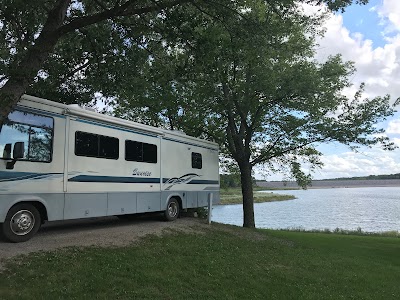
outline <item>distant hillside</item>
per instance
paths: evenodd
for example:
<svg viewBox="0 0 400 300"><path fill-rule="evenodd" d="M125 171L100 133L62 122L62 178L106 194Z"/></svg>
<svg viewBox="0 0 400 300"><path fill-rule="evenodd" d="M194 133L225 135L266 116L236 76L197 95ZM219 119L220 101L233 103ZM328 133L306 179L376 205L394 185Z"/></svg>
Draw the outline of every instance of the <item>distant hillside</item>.
<svg viewBox="0 0 400 300"><path fill-rule="evenodd" d="M339 178L321 179L315 179L311 180L314 182L319 181L338 181L357 180L385 180L396 179L400 179L400 173L395 173L397 174L376 175L372 175L356 177L343 177ZM270 182L267 180L261 180L257 179L256 181L259 182Z"/></svg>
<svg viewBox="0 0 400 300"><path fill-rule="evenodd" d="M346 177L330 179L323 179L327 181L344 180L381 180L396 179L400 179L400 173L395 173L397 174L381 175L373 175L357 177Z"/></svg>
<svg viewBox="0 0 400 300"><path fill-rule="evenodd" d="M307 189L335 188L375 187L400 187L400 179L374 179L370 178L366 179L351 178L353 179L345 178L346 179L324 180L313 180L310 187L309 185ZM292 181L256 181L257 186L268 189L300 189L296 182ZM363 178L362 176L358 178Z"/></svg>
<svg viewBox="0 0 400 300"><path fill-rule="evenodd" d="M400 173L395 174L385 175L372 175L360 177L356 177L340 178L317 180L312 180L311 185L307 188L311 189L330 188L339 188L362 187L400 187ZM263 188L272 189L296 189L300 188L295 181L261 181L257 180L256 185Z"/></svg>

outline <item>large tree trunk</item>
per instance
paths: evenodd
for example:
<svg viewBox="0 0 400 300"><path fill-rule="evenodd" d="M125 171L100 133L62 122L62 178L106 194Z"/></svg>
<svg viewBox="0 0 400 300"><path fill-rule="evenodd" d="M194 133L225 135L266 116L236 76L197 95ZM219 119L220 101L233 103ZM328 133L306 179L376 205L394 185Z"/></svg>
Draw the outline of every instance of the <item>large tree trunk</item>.
<svg viewBox="0 0 400 300"><path fill-rule="evenodd" d="M44 47L41 45L36 45L28 51L26 55L10 74L9 78L5 85L0 90L0 124L3 124L9 113L13 110L20 99L34 79L44 62L48 57L51 50L54 49L55 41L50 45L45 45L48 47ZM50 48L52 49L45 49Z"/></svg>
<svg viewBox="0 0 400 300"><path fill-rule="evenodd" d="M252 167L250 162L243 162L239 163L239 167L241 174L241 182L243 201L243 217L244 215L243 223L243 227L255 228L254 205L252 175Z"/></svg>
<svg viewBox="0 0 400 300"><path fill-rule="evenodd" d="M33 81L38 72L43 66L44 61L49 57L49 55L54 49L61 35L57 30L62 26L66 16L67 9L70 3L70 0L58 0L51 11L49 11L48 17L39 36L35 41L35 45L29 48L21 60L11 65L9 78L5 85L0 90L0 124L3 124L8 115L14 108L26 90Z"/></svg>

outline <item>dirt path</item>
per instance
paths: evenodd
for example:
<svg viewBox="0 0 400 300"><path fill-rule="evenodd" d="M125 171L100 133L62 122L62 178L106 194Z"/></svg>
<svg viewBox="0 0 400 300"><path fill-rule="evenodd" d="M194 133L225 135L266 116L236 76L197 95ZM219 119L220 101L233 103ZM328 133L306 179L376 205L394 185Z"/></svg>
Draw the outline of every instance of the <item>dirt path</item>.
<svg viewBox="0 0 400 300"><path fill-rule="evenodd" d="M102 246L124 246L136 241L140 238L146 235L153 234L159 235L166 230L174 230L187 232L200 231L208 226L204 220L193 218L181 218L172 222L166 222L161 220L159 216L144 216L127 221L118 219L117 217L109 217L57 222L51 222L42 226L38 233L30 241L15 244L0 240L0 269L6 259L22 254L27 254L33 252L53 250L59 248L71 246L89 246L93 245Z"/></svg>

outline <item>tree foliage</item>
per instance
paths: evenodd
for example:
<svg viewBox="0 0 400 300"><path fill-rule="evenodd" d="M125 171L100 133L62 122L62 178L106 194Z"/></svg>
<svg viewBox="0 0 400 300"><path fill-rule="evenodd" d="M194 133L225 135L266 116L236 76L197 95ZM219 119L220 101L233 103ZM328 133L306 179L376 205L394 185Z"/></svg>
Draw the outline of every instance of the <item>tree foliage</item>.
<svg viewBox="0 0 400 300"><path fill-rule="evenodd" d="M271 1L260 0L252 1L242 0L238 1L182 0L139 1L131 0L111 1L99 0L38 0L32 1L10 0L0 2L0 103L3 109L0 113L0 125L24 92L49 98L62 102L89 102L95 98L96 93L110 99L116 96L115 89L121 87L116 78L123 76L134 79L141 64L145 62L148 56L148 50L153 43L160 43L172 36L178 42L184 32L179 28L158 28L155 23L168 19L170 10L185 8L202 8L195 13L200 14L218 11L219 16L237 14L247 7L257 8ZM303 0L295 3L326 3L330 9L339 10L352 3L352 0ZM278 9L293 5L294 0L281 0L272 2ZM356 3L366 3L366 0L357 0Z"/></svg>
<svg viewBox="0 0 400 300"><path fill-rule="evenodd" d="M240 174L236 173L233 173L229 174L221 174L220 177L220 187L223 188L238 188L241 186L240 179Z"/></svg>

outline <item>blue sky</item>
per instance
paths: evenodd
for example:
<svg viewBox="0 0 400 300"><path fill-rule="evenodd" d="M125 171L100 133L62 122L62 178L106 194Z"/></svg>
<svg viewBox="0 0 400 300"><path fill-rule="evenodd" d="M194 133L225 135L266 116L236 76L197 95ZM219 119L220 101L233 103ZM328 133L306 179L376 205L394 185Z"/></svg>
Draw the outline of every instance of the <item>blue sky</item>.
<svg viewBox="0 0 400 300"><path fill-rule="evenodd" d="M325 22L326 34L319 42L316 59L323 62L330 55L341 53L344 60L354 61L357 72L351 79L354 87L344 90L345 95L351 97L363 81L366 85L364 97L374 97L389 94L392 98L392 102L400 96L400 0L370 0L368 5L352 5L343 13L330 14L329 19ZM314 178L318 179L357 176L400 173L400 149L390 152L384 151L378 147L368 148L362 148L356 154L343 145L333 144L317 147L323 153L322 160L325 166L313 174ZM400 147L400 112L394 116L379 125L386 130L385 134ZM265 178L267 180L282 180L283 174L276 174ZM262 174L257 172L256 176L262 178ZM308 172L307 166L304 166L304 171Z"/></svg>
<svg viewBox="0 0 400 300"><path fill-rule="evenodd" d="M373 41L373 47L381 47L385 45L385 43L382 32L383 28L383 25L380 25L380 19L374 8L382 4L382 0L372 0L366 5L353 5L346 9L345 13L342 14L343 18L343 25L351 32L359 32L363 33L364 37Z"/></svg>

